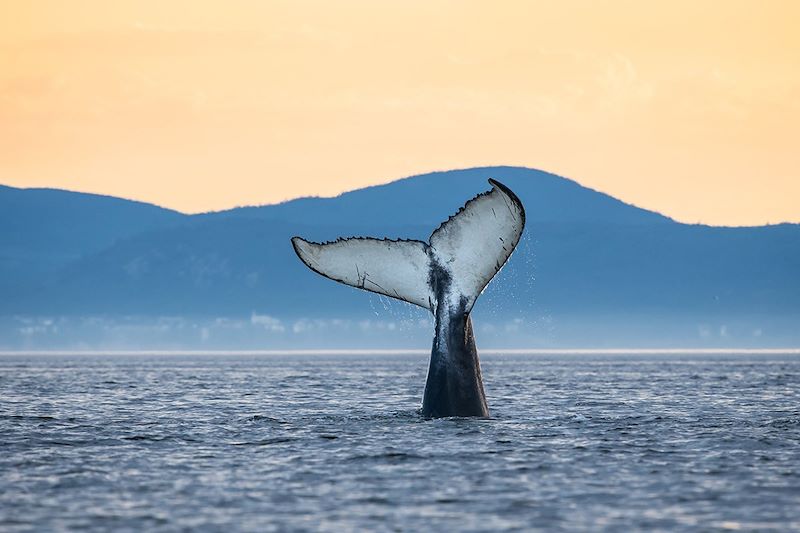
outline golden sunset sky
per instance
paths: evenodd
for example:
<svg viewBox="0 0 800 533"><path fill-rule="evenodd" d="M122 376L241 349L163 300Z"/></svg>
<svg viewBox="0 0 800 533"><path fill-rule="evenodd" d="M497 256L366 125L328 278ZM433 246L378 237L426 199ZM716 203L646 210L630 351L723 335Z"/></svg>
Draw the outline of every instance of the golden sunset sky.
<svg viewBox="0 0 800 533"><path fill-rule="evenodd" d="M426 171L486 165L522 165L547 170L682 221L730 225L800 221L800 1L604 1L514 2L339 0L302 1L0 0L0 183L21 187L48 186L134 198L189 212L274 202L303 195L329 195Z"/></svg>

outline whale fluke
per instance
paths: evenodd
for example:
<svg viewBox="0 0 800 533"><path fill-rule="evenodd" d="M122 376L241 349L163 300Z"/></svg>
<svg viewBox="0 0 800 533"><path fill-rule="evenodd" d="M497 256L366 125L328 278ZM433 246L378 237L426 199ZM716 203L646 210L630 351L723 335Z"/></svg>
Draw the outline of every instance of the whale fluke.
<svg viewBox="0 0 800 533"><path fill-rule="evenodd" d="M295 251L300 258L309 268L326 277L345 284L401 300L427 308L431 305L427 280L430 268L430 260L428 256L428 245L422 241L377 239L358 237L347 238L320 244L306 241L299 237L294 237L292 241Z"/></svg>
<svg viewBox="0 0 800 533"><path fill-rule="evenodd" d="M488 180L494 188L476 196L432 233L428 243L416 240L396 240L361 237L342 238L327 243L313 243L298 237L291 238L297 256L312 270L335 281L411 303L433 311L436 300L430 277L431 266L448 271L452 282L451 292L468 299L470 310L481 292L509 258L520 238L524 226L525 214L521 203L514 193L494 180Z"/></svg>
<svg viewBox="0 0 800 533"><path fill-rule="evenodd" d="M521 237L525 222L524 208L515 194L501 183L490 179L491 189L472 198L455 214L433 231L427 243L415 240L396 240L353 237L325 243L310 242L298 237L292 237L293 247L300 259L312 270L335 281L418 305L431 311L436 319L436 332L422 410L425 416L484 416L488 414L469 314L482 291L507 261Z"/></svg>

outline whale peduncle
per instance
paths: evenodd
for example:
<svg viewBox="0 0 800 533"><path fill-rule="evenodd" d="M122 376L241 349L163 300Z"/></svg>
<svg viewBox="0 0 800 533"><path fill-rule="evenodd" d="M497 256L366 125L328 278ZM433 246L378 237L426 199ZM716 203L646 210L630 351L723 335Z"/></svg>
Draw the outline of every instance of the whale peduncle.
<svg viewBox="0 0 800 533"><path fill-rule="evenodd" d="M451 417L488 417L489 413L482 378L479 358L475 343L471 318L460 306L453 309L441 305L437 307L436 328L423 398L421 413L426 418Z"/></svg>

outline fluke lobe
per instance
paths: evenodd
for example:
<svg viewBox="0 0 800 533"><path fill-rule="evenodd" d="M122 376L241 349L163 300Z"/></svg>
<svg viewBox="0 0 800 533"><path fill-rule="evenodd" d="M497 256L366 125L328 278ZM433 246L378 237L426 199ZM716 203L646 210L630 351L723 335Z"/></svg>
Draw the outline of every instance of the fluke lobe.
<svg viewBox="0 0 800 533"><path fill-rule="evenodd" d="M470 200L455 214L433 231L427 243L415 240L395 240L354 237L323 243L313 243L298 237L292 237L293 247L300 259L312 270L335 281L421 306L431 311L435 318L435 333L421 412L424 417L486 417L489 413L484 391L478 354L475 344L470 313L479 295L508 259L518 243L524 229L525 213L519 198L507 187L490 178L491 189Z"/></svg>

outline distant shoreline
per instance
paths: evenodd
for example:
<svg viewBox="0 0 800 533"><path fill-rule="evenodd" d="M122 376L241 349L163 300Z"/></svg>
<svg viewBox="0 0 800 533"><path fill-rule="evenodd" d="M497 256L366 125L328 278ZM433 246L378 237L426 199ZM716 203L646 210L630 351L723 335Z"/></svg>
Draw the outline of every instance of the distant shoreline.
<svg viewBox="0 0 800 533"><path fill-rule="evenodd" d="M149 356L153 355L166 356L293 356L318 355L430 355L430 350L418 349L297 349L295 350L0 350L0 356ZM657 348L579 349L481 349L479 353L489 355L800 355L800 348L700 348L696 349L686 348Z"/></svg>

